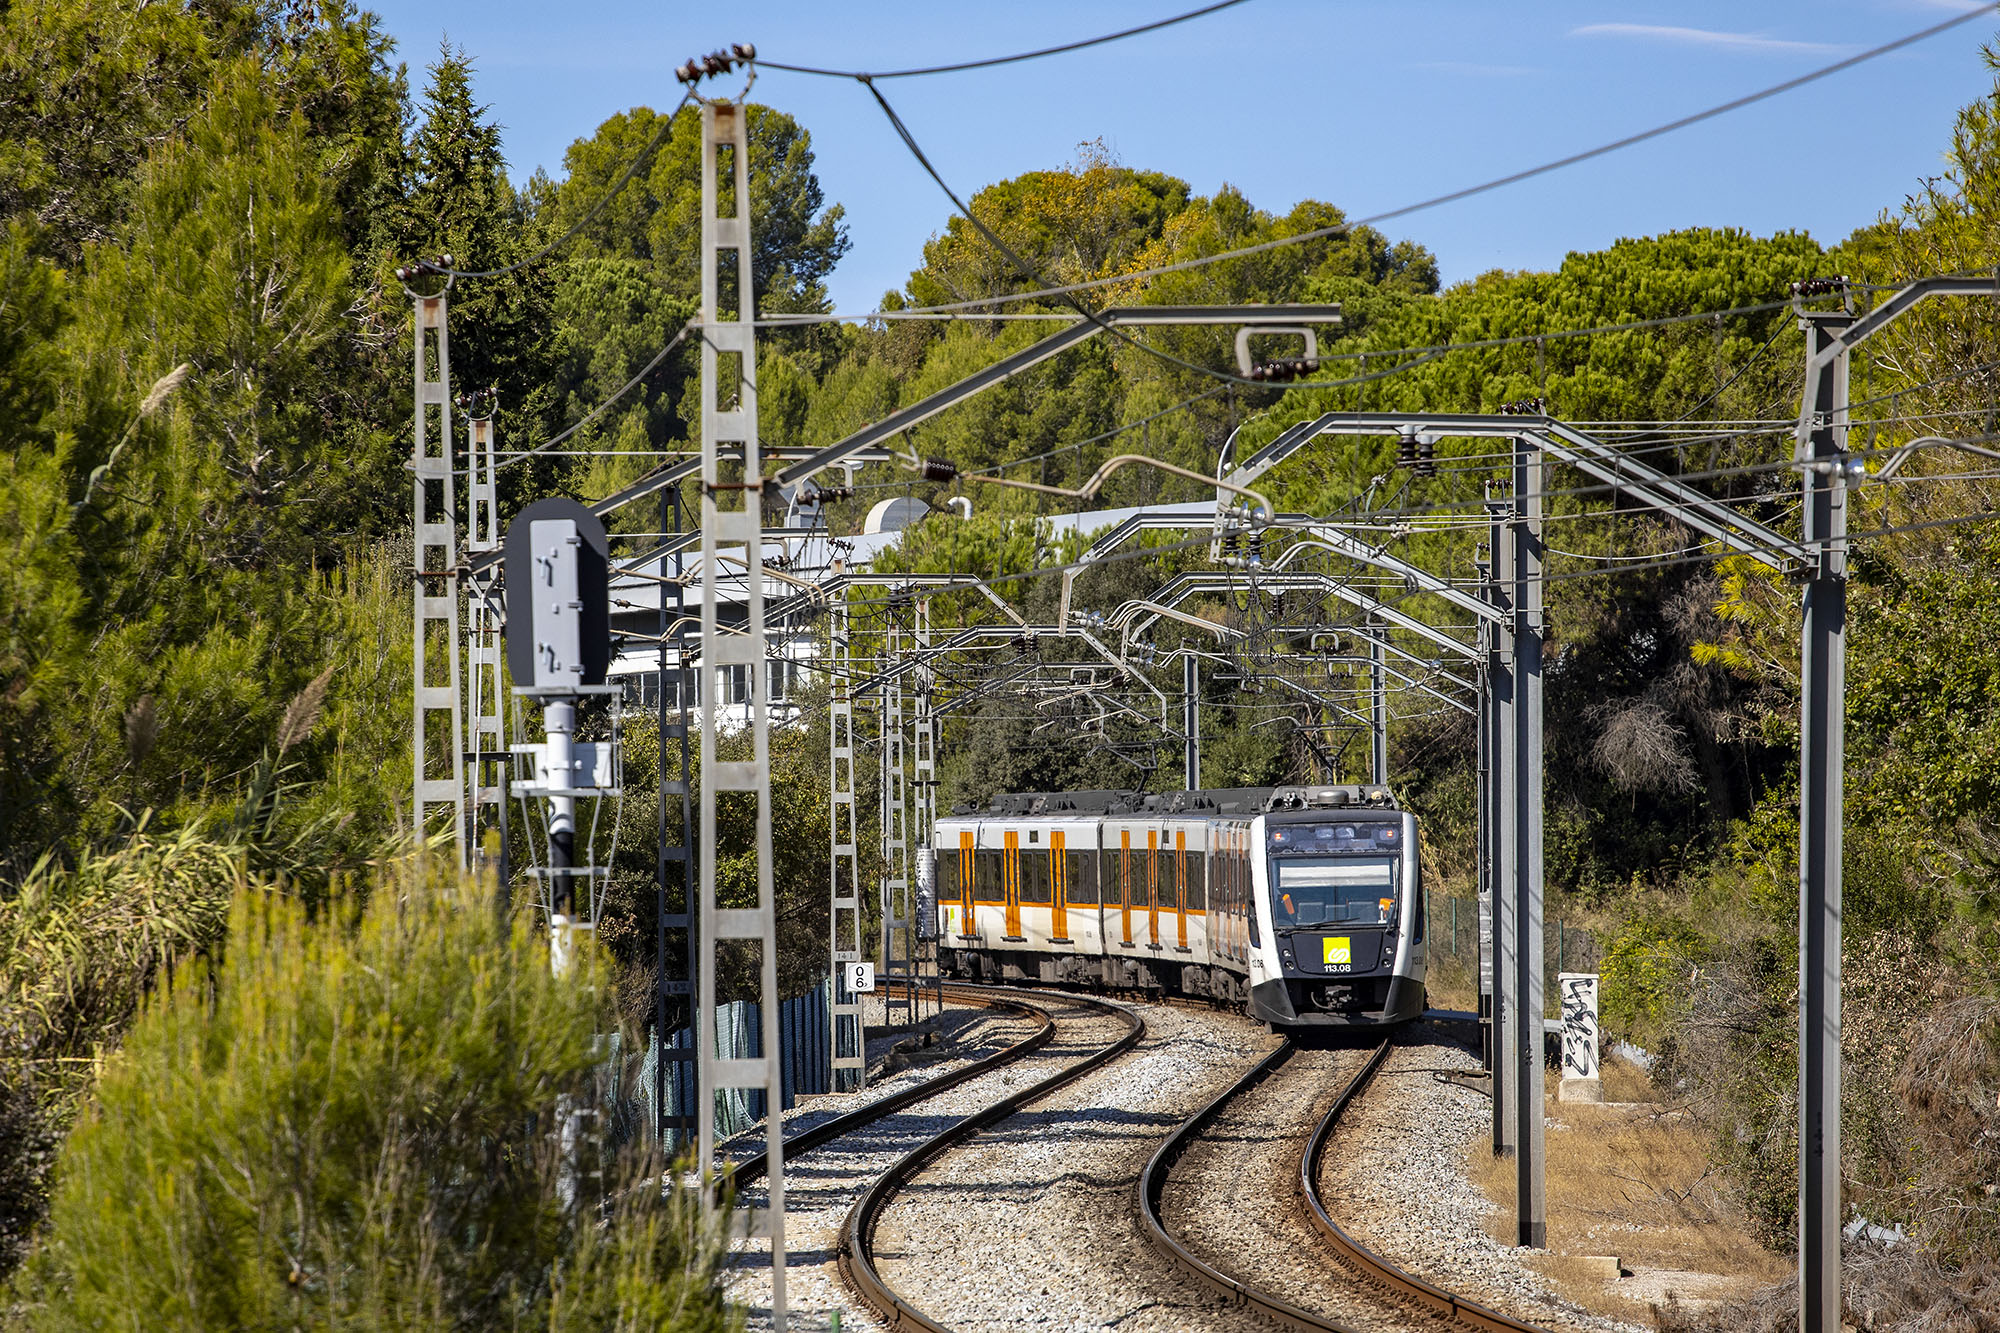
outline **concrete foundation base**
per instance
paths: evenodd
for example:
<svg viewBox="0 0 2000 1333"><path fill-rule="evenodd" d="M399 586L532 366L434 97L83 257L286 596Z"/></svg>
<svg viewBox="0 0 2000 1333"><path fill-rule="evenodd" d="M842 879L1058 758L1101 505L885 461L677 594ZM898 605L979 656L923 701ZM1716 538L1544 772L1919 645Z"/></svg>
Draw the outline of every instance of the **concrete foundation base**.
<svg viewBox="0 0 2000 1333"><path fill-rule="evenodd" d="M1602 1103L1604 1099L1601 1078L1595 1077L1563 1077L1559 1083L1557 1095L1558 1102Z"/></svg>

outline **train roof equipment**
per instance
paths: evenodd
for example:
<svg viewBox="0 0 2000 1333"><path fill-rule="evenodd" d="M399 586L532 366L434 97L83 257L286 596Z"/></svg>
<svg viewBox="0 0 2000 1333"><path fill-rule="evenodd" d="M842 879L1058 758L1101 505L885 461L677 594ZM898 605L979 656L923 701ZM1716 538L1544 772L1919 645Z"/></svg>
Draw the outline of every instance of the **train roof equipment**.
<svg viewBox="0 0 2000 1333"><path fill-rule="evenodd" d="M1359 809L1382 811L1400 809L1391 790L1385 786L1352 784L1340 785L1248 787L1148 793L1130 789L1106 789L1072 792L1032 792L995 794L983 812L971 805L960 805L951 812L958 817L981 815L986 817L1200 815L1247 817L1272 812Z"/></svg>

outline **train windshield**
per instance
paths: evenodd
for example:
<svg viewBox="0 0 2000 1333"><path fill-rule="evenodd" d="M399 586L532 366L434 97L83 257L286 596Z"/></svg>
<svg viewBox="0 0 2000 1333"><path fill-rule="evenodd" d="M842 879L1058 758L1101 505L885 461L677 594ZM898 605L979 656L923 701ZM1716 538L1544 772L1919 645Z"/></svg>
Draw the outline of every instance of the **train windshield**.
<svg viewBox="0 0 2000 1333"><path fill-rule="evenodd" d="M1338 925L1386 924L1395 918L1399 869L1396 857L1272 858L1273 925L1280 931Z"/></svg>

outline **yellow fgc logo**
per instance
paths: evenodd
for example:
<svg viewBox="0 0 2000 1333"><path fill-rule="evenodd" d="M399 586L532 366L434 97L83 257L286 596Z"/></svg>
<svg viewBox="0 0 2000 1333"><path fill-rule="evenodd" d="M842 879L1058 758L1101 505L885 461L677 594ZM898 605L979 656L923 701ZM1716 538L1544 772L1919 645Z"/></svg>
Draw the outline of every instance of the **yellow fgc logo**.
<svg viewBox="0 0 2000 1333"><path fill-rule="evenodd" d="M1351 964L1351 948L1350 937L1323 937L1323 964Z"/></svg>

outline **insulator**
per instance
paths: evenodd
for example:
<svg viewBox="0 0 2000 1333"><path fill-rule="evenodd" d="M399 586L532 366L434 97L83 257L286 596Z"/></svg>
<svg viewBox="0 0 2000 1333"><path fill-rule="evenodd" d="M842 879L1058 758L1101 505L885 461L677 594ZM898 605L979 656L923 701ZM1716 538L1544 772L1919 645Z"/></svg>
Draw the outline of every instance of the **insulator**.
<svg viewBox="0 0 2000 1333"><path fill-rule="evenodd" d="M1404 433L1398 437L1396 463L1397 468L1407 468L1415 466L1417 459L1418 441L1415 433Z"/></svg>
<svg viewBox="0 0 2000 1333"><path fill-rule="evenodd" d="M701 77L699 64L691 57L686 63L679 67L675 71L677 79L685 84L693 84Z"/></svg>
<svg viewBox="0 0 2000 1333"><path fill-rule="evenodd" d="M946 460L938 459L926 459L920 464L919 472L922 479L929 482L946 483L956 480L960 474L956 465Z"/></svg>
<svg viewBox="0 0 2000 1333"><path fill-rule="evenodd" d="M756 57L756 50L753 43L738 43L733 45L732 49L736 57L740 60L746 62L754 61Z"/></svg>
<svg viewBox="0 0 2000 1333"><path fill-rule="evenodd" d="M1419 437L1416 448L1415 469L1418 475L1427 477L1436 475L1435 443L1426 437Z"/></svg>

